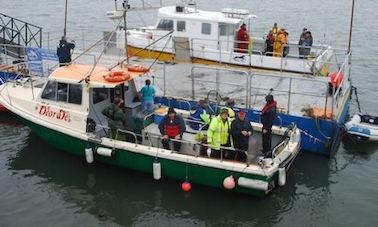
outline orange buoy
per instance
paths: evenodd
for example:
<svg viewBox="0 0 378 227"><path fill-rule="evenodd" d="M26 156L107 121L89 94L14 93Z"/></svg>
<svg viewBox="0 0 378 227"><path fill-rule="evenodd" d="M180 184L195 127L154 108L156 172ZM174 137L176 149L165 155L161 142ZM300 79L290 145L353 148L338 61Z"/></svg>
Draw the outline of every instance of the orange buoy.
<svg viewBox="0 0 378 227"><path fill-rule="evenodd" d="M143 66L137 65L134 65L126 67L128 68L128 71L133 72L148 72L149 70L149 68Z"/></svg>
<svg viewBox="0 0 378 227"><path fill-rule="evenodd" d="M113 71L109 73L110 74L104 77L104 79L108 82L122 82L129 79L130 77L131 76L127 73L123 71Z"/></svg>

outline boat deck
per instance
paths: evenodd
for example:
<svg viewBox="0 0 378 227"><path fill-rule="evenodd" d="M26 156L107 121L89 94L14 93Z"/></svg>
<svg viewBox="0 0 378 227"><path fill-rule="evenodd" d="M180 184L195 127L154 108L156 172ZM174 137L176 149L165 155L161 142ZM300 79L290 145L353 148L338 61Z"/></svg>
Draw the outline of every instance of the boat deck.
<svg viewBox="0 0 378 227"><path fill-rule="evenodd" d="M179 153L185 154L193 156L197 156L201 155L201 144L195 140L196 133L201 132L206 135L206 130L201 131L193 130L188 125L186 131L183 135L182 141L182 145ZM142 144L151 146L156 147L162 147L161 140L161 134L156 123L153 123L146 127L142 131ZM250 148L247 154L255 157L262 156L261 151L262 147L261 143L262 139L262 133L254 129L252 137L253 140L257 141L256 146ZM272 147L274 147L280 143L283 137L282 135L272 134ZM170 149L173 150L173 148ZM205 149L206 151L206 146Z"/></svg>

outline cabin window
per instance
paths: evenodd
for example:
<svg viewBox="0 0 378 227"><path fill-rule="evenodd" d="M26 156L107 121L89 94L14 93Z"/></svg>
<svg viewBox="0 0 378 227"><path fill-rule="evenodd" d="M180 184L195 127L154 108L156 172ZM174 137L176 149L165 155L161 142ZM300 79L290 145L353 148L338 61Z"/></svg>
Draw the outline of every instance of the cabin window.
<svg viewBox="0 0 378 227"><path fill-rule="evenodd" d="M108 90L107 88L94 88L93 91L93 104L96 104L103 101L108 99L109 95Z"/></svg>
<svg viewBox="0 0 378 227"><path fill-rule="evenodd" d="M41 98L44 99L56 101L56 95L57 83L54 81L48 81L48 82L43 91Z"/></svg>
<svg viewBox="0 0 378 227"><path fill-rule="evenodd" d="M161 19L157 27L157 29L162 30L172 31L173 29L173 20Z"/></svg>
<svg viewBox="0 0 378 227"><path fill-rule="evenodd" d="M177 31L180 32L185 32L186 28L186 22L184 21L177 21Z"/></svg>
<svg viewBox="0 0 378 227"><path fill-rule="evenodd" d="M69 90L68 99L68 103L76 104L81 105L82 101L82 88L81 84L69 84Z"/></svg>
<svg viewBox="0 0 378 227"><path fill-rule="evenodd" d="M219 35L222 36L233 36L235 32L236 25L234 24L219 23Z"/></svg>
<svg viewBox="0 0 378 227"><path fill-rule="evenodd" d="M211 24L209 23L202 23L202 27L201 25L202 29L201 27L202 34L209 35L211 34Z"/></svg>
<svg viewBox="0 0 378 227"><path fill-rule="evenodd" d="M57 83L57 101L62 102L67 102L68 85L65 83Z"/></svg>

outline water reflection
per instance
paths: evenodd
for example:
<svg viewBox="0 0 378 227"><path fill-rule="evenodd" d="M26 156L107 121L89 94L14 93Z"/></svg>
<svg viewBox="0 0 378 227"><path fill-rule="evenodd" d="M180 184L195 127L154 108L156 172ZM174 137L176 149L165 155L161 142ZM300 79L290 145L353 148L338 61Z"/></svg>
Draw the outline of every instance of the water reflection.
<svg viewBox="0 0 378 227"><path fill-rule="evenodd" d="M168 180L154 181L151 176L96 163L92 165L87 164L84 159L73 156L57 150L47 145L32 133L28 139L28 146L19 152L18 156L12 159L9 164L11 169L20 173L26 172L42 178L40 184L61 195L63 199L75 204L82 210L96 216L100 221L113 222L123 225L149 226L153 225L157 226L178 225L182 226L203 225L215 226L221 224L244 226L271 226L280 222L285 214L291 212L297 200L301 200L305 197L310 197L317 206L326 206L329 193L329 176L328 159L314 155L304 154L300 155L293 165L288 177L288 182L286 186L273 192L270 196L264 199L260 199L244 195L224 192L194 184L193 189L188 195L181 191L179 182Z"/></svg>

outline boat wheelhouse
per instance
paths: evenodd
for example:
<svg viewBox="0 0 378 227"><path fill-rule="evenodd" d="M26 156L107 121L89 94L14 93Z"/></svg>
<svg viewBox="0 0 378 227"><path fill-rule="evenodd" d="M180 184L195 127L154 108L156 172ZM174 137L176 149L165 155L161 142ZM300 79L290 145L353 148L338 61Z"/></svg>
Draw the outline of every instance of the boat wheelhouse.
<svg viewBox="0 0 378 227"><path fill-rule="evenodd" d="M295 127L273 127L273 140L274 146L271 158L258 158L258 153L252 153L245 151L247 158L245 162L211 158L200 152L203 145L195 140L195 134L199 131L187 130L183 135L181 150L177 152L161 148L161 136L157 128L155 113L147 114L141 111L141 103L136 101L137 92L135 80L144 73L127 72L127 68L120 67L110 70L104 67L87 65L71 64L72 65L57 68L45 81L36 80L32 77L26 78L16 81L10 81L0 86L0 103L20 118L38 135L47 142L57 148L84 158L90 163L98 161L152 174L155 179L166 178L173 178L178 180L207 185L218 188L224 188L225 179L232 176L236 184L234 191L263 196L276 187L285 184L286 172L300 150L300 131ZM107 118L101 113L103 109L111 104L117 96L125 101L124 110L126 118L126 128L118 129L115 139L108 138ZM106 78L115 72L128 75L124 80L110 83ZM251 122L255 131L254 136L258 141L261 131L261 123ZM187 122L188 111L182 110L177 110ZM159 110L159 114L164 113L167 108L162 106Z"/></svg>

